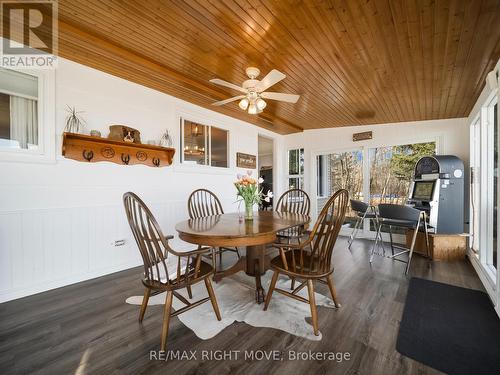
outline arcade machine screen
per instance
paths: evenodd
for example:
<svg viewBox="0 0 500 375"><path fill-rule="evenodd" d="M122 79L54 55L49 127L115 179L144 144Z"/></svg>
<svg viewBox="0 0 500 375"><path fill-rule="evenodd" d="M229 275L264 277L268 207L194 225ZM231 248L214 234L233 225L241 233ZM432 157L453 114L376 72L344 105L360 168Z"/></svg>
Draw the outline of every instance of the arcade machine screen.
<svg viewBox="0 0 500 375"><path fill-rule="evenodd" d="M428 182L424 181L417 181L414 186L413 195L412 199L422 201L431 201L435 182L433 181Z"/></svg>

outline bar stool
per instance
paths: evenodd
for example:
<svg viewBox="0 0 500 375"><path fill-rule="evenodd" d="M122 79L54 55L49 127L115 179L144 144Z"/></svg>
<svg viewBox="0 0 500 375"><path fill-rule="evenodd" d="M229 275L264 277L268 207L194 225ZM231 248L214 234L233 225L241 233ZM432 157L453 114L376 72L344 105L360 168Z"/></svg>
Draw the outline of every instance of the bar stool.
<svg viewBox="0 0 500 375"><path fill-rule="evenodd" d="M350 202L351 208L356 214L356 220L355 225L351 234L348 241L348 249L350 249L352 244L356 237L358 233L359 229L362 225L365 219L373 220L377 235L379 234L378 227L378 214L374 206L358 200L351 199Z"/></svg>
<svg viewBox="0 0 500 375"><path fill-rule="evenodd" d="M405 274L408 274L415 244L418 231L422 226L424 230L426 242L426 256L429 257L429 243L427 223L425 212L419 210L409 206L393 204L379 204L378 207L379 225L375 243L372 249L372 257L375 250L381 228L385 225L389 227L390 241L392 254L391 259L407 263ZM394 245L392 237L392 227L399 227L413 230L412 242L411 243L410 248ZM409 253L407 261L397 258L405 253ZM394 253L395 247L404 251L398 253Z"/></svg>

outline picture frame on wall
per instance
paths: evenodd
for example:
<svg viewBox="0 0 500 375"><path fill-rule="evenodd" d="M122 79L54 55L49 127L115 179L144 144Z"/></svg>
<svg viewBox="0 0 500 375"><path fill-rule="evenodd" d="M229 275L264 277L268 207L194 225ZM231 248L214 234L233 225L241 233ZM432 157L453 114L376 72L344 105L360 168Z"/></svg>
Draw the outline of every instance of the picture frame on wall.
<svg viewBox="0 0 500 375"><path fill-rule="evenodd" d="M256 155L247 154L243 153L237 152L236 157L236 161L237 167L242 168L252 169L256 169Z"/></svg>

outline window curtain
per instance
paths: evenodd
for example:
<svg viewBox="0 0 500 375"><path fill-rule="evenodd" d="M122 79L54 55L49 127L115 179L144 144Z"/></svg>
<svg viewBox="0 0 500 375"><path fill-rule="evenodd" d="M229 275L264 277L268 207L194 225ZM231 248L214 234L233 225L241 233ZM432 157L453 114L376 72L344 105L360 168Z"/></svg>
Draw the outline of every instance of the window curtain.
<svg viewBox="0 0 500 375"><path fill-rule="evenodd" d="M37 101L16 96L10 96L10 135L11 139L19 142L19 147L22 148L27 149L29 145L38 145L38 120Z"/></svg>

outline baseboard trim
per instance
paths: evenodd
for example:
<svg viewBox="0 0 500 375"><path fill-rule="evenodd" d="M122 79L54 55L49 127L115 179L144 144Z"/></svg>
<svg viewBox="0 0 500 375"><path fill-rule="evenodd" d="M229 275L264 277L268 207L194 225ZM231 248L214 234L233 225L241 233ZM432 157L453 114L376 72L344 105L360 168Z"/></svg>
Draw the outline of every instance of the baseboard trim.
<svg viewBox="0 0 500 375"><path fill-rule="evenodd" d="M141 262L128 262L116 266L103 269L94 270L91 272L75 275L61 279L53 280L42 283L35 286L31 285L26 287L0 292L0 303L2 303L45 292L51 290L88 280L136 267L142 264Z"/></svg>

